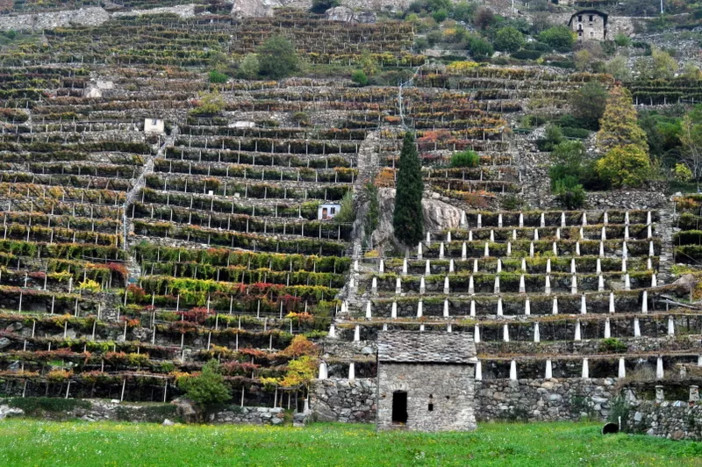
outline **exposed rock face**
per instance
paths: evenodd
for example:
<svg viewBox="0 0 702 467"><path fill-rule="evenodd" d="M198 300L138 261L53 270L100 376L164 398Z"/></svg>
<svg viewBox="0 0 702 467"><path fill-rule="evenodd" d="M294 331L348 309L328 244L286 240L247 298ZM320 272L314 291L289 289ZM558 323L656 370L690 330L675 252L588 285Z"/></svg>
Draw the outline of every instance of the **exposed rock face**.
<svg viewBox="0 0 702 467"><path fill-rule="evenodd" d="M104 9L100 7L92 7L76 10L72 10L53 12L20 15L16 16L0 16L0 30L33 30L54 29L58 27L79 26L97 26L109 20L110 14Z"/></svg>
<svg viewBox="0 0 702 467"><path fill-rule="evenodd" d="M455 228L459 226L461 217L461 210L437 198L433 197L429 198L425 197L422 201L424 220L424 231L438 231L438 230ZM394 231L392 224L392 217L394 206L395 190L390 188L383 188L379 190L379 200L381 216L379 226L373 235L374 244L381 246L393 241Z"/></svg>
<svg viewBox="0 0 702 467"><path fill-rule="evenodd" d="M376 15L372 12L366 11L360 12L356 12L352 9L346 6L340 6L331 8L325 12L326 19L332 21L338 21L352 23L374 23L376 20Z"/></svg>
<svg viewBox="0 0 702 467"><path fill-rule="evenodd" d="M309 9L312 4L311 0L234 0L232 6L231 14L236 18L259 17L273 16L274 8L291 7L302 9Z"/></svg>

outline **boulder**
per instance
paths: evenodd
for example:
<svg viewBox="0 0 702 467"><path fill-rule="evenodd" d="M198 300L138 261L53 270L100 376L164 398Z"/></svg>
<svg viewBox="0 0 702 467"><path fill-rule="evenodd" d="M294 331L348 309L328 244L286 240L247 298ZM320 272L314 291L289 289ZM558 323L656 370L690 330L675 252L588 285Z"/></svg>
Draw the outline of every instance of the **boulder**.
<svg viewBox="0 0 702 467"><path fill-rule="evenodd" d="M169 419L166 419L162 422L162 426L171 426L175 425L175 423Z"/></svg>
<svg viewBox="0 0 702 467"><path fill-rule="evenodd" d="M330 21L351 22L355 22L355 15L352 9L348 7L344 6L338 6L333 8L328 9L325 13L325 18Z"/></svg>
<svg viewBox="0 0 702 467"><path fill-rule="evenodd" d="M10 407L7 405L0 405L0 420L1 420L9 416L11 417L14 416L19 416L24 415L24 411L22 409Z"/></svg>

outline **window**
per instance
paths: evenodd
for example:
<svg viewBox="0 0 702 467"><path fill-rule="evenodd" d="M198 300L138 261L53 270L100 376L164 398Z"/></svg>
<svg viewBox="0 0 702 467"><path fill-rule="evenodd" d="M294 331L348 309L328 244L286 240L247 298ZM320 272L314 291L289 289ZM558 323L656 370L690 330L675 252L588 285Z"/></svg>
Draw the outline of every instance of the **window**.
<svg viewBox="0 0 702 467"><path fill-rule="evenodd" d="M396 391L393 393L392 406L392 424L406 424L408 419L407 408L407 392L403 391Z"/></svg>
<svg viewBox="0 0 702 467"><path fill-rule="evenodd" d="M582 17L580 14L578 17L578 22L582 22Z"/></svg>
<svg viewBox="0 0 702 467"><path fill-rule="evenodd" d="M330 212L332 215L335 214L336 209L335 207L331 207L330 210Z"/></svg>
<svg viewBox="0 0 702 467"><path fill-rule="evenodd" d="M589 15L589 20L591 23L594 19L593 20L594 16L593 15Z"/></svg>

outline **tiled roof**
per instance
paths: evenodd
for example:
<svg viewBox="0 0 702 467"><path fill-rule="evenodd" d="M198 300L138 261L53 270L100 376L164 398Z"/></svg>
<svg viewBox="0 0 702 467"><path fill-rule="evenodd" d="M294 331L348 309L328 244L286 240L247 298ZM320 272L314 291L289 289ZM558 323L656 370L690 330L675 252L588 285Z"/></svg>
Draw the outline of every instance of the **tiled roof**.
<svg viewBox="0 0 702 467"><path fill-rule="evenodd" d="M472 333L427 332L397 331L381 331L378 336L378 362L428 363L477 363L476 351Z"/></svg>

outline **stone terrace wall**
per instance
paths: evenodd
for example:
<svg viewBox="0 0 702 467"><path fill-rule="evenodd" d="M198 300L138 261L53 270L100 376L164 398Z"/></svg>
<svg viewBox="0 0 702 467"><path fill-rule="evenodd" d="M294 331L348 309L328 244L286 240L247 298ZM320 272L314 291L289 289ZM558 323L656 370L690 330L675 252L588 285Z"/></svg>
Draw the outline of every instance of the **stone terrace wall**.
<svg viewBox="0 0 702 467"><path fill-rule="evenodd" d="M476 417L478 422L498 420L560 421L565 420L577 420L584 416L596 418L605 418L609 412L609 401L614 396L614 378L592 379L571 378L546 380L542 379L534 379L513 381L504 379L476 381Z"/></svg>
<svg viewBox="0 0 702 467"><path fill-rule="evenodd" d="M284 423L284 418L285 412L283 408L251 407L243 407L238 410L225 410L216 413L213 421L214 423L237 424L272 425L280 425Z"/></svg>
<svg viewBox="0 0 702 467"><path fill-rule="evenodd" d="M686 401L665 401L661 402L645 401L630 411L626 421L629 431L636 433L644 433L649 435L677 440L685 439L694 440L702 440L702 403L699 401L691 403Z"/></svg>
<svg viewBox="0 0 702 467"><path fill-rule="evenodd" d="M340 379L316 380L310 393L310 408L313 414L311 418L321 421L331 421L365 423L374 423L376 419L376 405L377 387L375 378L352 380Z"/></svg>

